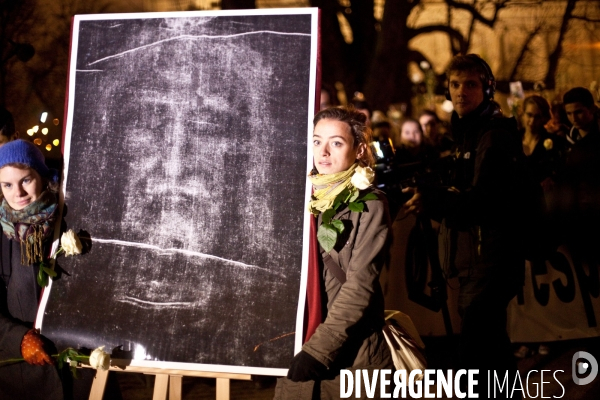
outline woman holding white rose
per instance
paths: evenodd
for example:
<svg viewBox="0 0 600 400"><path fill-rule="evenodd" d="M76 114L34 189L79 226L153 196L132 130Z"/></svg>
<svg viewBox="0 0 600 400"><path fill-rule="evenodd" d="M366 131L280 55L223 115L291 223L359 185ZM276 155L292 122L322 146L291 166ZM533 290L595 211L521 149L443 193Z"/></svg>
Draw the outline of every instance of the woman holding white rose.
<svg viewBox="0 0 600 400"><path fill-rule="evenodd" d="M363 114L351 108L337 107L323 110L314 117L313 152L315 168L309 176L314 189L308 208L315 217L318 243L311 243L307 291L308 320L302 349L292 360L287 377L278 380L274 399L340 398L340 369L393 369L391 354L382 333L384 305L379 277L388 249L389 213L385 196L370 185L375 175L370 167L373 161L369 145L371 133ZM367 396L363 387L362 394Z"/></svg>
<svg viewBox="0 0 600 400"><path fill-rule="evenodd" d="M0 278L0 399L68 399L88 397L94 373L86 371L80 374L84 379L73 381L68 368L59 372L52 356L58 352L53 344L34 329L42 287L47 274L40 274L41 264L48 259L50 246L58 211L57 189L59 176L57 171L46 166L43 154L34 144L23 140L15 140L0 147L0 225L1 229ZM71 230L63 236L60 252L75 254L81 251L81 244ZM18 359L26 361L9 363L4 361Z"/></svg>

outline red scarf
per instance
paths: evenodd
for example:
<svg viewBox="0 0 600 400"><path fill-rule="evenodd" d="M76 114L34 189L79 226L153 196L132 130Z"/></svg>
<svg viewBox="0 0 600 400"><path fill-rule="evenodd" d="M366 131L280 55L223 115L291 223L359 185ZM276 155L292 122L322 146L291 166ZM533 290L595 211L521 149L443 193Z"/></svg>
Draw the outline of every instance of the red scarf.
<svg viewBox="0 0 600 400"><path fill-rule="evenodd" d="M317 216L312 216L310 223L309 258L308 265L307 292L305 314L305 334L303 343L308 341L322 321L321 286L321 273L320 262L321 256L319 251L319 247L317 239Z"/></svg>

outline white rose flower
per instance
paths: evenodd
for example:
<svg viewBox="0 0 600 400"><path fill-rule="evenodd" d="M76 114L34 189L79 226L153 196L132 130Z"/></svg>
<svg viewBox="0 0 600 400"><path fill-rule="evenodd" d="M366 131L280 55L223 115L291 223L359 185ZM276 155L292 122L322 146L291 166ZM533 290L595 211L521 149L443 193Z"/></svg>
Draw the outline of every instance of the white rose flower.
<svg viewBox="0 0 600 400"><path fill-rule="evenodd" d="M110 365L110 355L104 351L104 346L95 349L91 354L89 360L90 366L95 369L99 369L105 371L109 369Z"/></svg>
<svg viewBox="0 0 600 400"><path fill-rule="evenodd" d="M355 171L351 179L351 183L356 189L363 190L369 187L375 178L375 174L373 170L369 167L362 167L358 166Z"/></svg>
<svg viewBox="0 0 600 400"><path fill-rule="evenodd" d="M78 237L73 230L69 230L62 234L61 241L61 246L64 251L66 256L79 255L82 251L82 245Z"/></svg>
<svg viewBox="0 0 600 400"><path fill-rule="evenodd" d="M551 150L553 147L553 143L552 139L548 138L543 142L543 146L547 149L545 150Z"/></svg>

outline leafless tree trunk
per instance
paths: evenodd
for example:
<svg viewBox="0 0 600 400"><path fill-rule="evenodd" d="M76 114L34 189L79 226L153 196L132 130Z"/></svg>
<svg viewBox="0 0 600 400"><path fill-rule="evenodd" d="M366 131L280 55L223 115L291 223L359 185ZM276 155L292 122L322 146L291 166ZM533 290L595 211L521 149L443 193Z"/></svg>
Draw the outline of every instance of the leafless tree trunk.
<svg viewBox="0 0 600 400"><path fill-rule="evenodd" d="M556 47L549 57L549 67L544 82L547 89L554 89L556 86L556 75L559 63L562 53L563 46L562 46L565 35L568 29L569 23L572 17L573 11L575 8L577 0L568 0L560 29Z"/></svg>

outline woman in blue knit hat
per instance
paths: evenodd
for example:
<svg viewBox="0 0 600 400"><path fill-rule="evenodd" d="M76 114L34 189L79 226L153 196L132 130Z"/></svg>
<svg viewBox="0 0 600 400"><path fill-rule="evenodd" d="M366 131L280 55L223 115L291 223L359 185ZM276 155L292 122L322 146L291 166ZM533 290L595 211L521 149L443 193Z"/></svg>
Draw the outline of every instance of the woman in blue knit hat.
<svg viewBox="0 0 600 400"><path fill-rule="evenodd" d="M1 190L0 219L1 228L0 285L0 360L4 360L23 357L26 362L0 366L0 399L63 399L63 389L59 374L50 355L55 352L50 342L33 329L42 289L37 280L39 264L46 255L58 212L57 190L58 186L58 172L47 167L41 152L34 144L23 140L15 140L0 147L0 186Z"/></svg>

